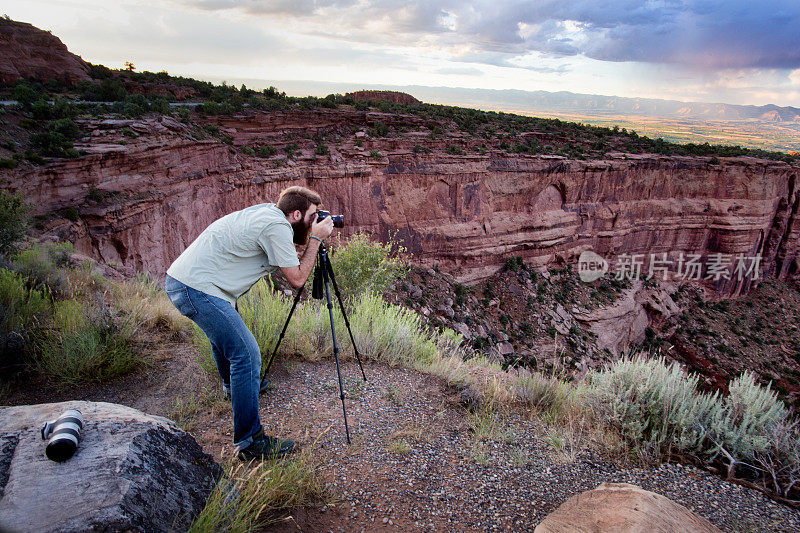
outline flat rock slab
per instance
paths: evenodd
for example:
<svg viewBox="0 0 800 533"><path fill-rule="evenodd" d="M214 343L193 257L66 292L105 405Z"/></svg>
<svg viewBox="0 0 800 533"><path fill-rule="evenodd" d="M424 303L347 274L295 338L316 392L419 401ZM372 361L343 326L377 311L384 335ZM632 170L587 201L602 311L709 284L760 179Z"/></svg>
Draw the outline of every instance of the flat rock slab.
<svg viewBox="0 0 800 533"><path fill-rule="evenodd" d="M110 403L73 401L60 403L0 408L0 530L5 532L162 531L186 530L201 509L222 471L210 455L206 454L192 436L178 428L174 422L127 407ZM79 446L74 456L62 464L47 459L40 429L44 422L55 419L68 409L79 409L83 415L84 425Z"/></svg>
<svg viewBox="0 0 800 533"><path fill-rule="evenodd" d="M623 483L603 483L595 489L575 495L550 514L535 528L534 533L673 533L683 532L690 533L721 533L721 531L705 519L693 513L685 507L661 495L644 490L634 485Z"/></svg>

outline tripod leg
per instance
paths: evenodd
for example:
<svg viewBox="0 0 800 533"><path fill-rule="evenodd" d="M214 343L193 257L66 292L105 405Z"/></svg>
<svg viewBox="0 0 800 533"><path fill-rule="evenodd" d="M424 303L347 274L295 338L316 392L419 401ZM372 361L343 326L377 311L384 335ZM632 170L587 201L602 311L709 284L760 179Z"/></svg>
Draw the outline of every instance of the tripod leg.
<svg viewBox="0 0 800 533"><path fill-rule="evenodd" d="M342 403L347 444L351 444L347 419L345 403L345 396L343 390L343 384L341 375L340 364L338 355L339 351L335 333L333 313L333 306L330 294L330 285L328 279L327 270L323 268L323 275L327 305L330 321L332 334L333 348L336 365L341 401Z"/></svg>
<svg viewBox="0 0 800 533"><path fill-rule="evenodd" d="M365 382L367 381L363 367L350 325L339 289L335 279L335 277L332 266L329 259L326 260L325 265L334 288L335 293L339 303L340 307L354 350L360 369L362 373L362 377Z"/></svg>
<svg viewBox="0 0 800 533"><path fill-rule="evenodd" d="M281 332L277 343L269 359L265 369L262 373L261 378L262 380L268 373L271 365L277 353L279 347L283 339L294 311L304 290L304 285L299 288L288 316Z"/></svg>

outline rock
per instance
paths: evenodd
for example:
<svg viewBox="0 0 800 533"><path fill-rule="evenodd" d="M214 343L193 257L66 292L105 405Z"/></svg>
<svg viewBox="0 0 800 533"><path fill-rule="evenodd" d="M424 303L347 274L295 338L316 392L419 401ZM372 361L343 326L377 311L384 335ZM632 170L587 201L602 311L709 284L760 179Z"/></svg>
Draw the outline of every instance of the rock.
<svg viewBox="0 0 800 533"><path fill-rule="evenodd" d="M645 338L645 332L649 322L647 312L636 296L641 288L641 282L634 282L632 288L624 290L622 295L613 305L596 309L586 313L575 313L574 318L597 335L596 345L599 350L608 349L612 355L617 356L628 351L631 345L642 343Z"/></svg>
<svg viewBox="0 0 800 533"><path fill-rule="evenodd" d="M4 51L0 58L0 82L5 85L13 85L19 80L29 78L41 80L59 80L72 87L81 81L90 81L87 64L78 56L69 52L64 44L57 37L30 24L11 20L2 20L0 24L0 47Z"/></svg>
<svg viewBox="0 0 800 533"><path fill-rule="evenodd" d="M201 510L222 470L190 435L165 418L151 416L124 406L99 402L72 401L59 403L0 408L0 531L74 532L81 531L162 531L185 530ZM46 459L40 430L44 422L56 418L68 409L79 409L84 416L84 427L78 449L74 456L61 464Z"/></svg>
<svg viewBox="0 0 800 533"><path fill-rule="evenodd" d="M509 339L508 335L504 332L499 330L493 330L491 334L492 338L497 342L501 342L508 341Z"/></svg>
<svg viewBox="0 0 800 533"><path fill-rule="evenodd" d="M603 483L595 489L573 496L549 515L534 529L534 533L565 533L569 532L616 533L672 533L681 532L704 533L722 533L719 529L705 519L693 513L683 506L661 495L644 490L634 485L622 483Z"/></svg>
<svg viewBox="0 0 800 533"><path fill-rule="evenodd" d="M502 342L497 345L497 349L500 355L505 358L506 356L513 355L515 352L514 346L508 342Z"/></svg>
<svg viewBox="0 0 800 533"><path fill-rule="evenodd" d="M441 315L449 319L453 318L455 314L454 310L450 307L442 305L437 308L437 312Z"/></svg>
<svg viewBox="0 0 800 533"><path fill-rule="evenodd" d="M454 324L454 329L463 336L466 340L470 340L472 337L470 329L465 323L460 322Z"/></svg>
<svg viewBox="0 0 800 533"><path fill-rule="evenodd" d="M453 305L453 301L452 299L448 297L449 298L445 298L444 303L444 305L448 307L452 307Z"/></svg>
<svg viewBox="0 0 800 533"><path fill-rule="evenodd" d="M385 101L402 104L420 104L419 100L407 93L396 91L362 90L349 93L345 95L351 97L356 101L368 100Z"/></svg>
<svg viewBox="0 0 800 533"><path fill-rule="evenodd" d="M487 332L485 327L481 324L478 324L475 329L475 333L476 337L483 338L487 337Z"/></svg>

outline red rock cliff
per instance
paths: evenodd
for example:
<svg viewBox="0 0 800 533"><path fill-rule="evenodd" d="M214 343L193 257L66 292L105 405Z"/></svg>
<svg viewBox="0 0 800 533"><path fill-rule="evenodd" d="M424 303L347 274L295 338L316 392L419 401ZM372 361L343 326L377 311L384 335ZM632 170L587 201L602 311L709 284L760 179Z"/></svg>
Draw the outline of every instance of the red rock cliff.
<svg viewBox="0 0 800 533"><path fill-rule="evenodd" d="M68 85L73 85L82 80L89 80L88 65L79 57L69 52L64 44L56 37L29 24L6 19L0 19L0 49L3 53L0 57L0 83L13 84L20 79L31 77L42 80L56 79Z"/></svg>
<svg viewBox="0 0 800 533"><path fill-rule="evenodd" d="M782 278L798 275L800 230L797 166L750 158L701 158L619 154L603 160L577 161L554 156L512 155L490 148L483 156L470 149L471 138L456 133L434 140L419 131L374 140L362 131L377 120L389 125L399 120L412 131L423 119L339 109L308 111L285 111L209 119L234 140L232 147L213 139L195 140L185 125L168 118L89 124L92 134L81 146L90 155L25 171L5 172L0 187L21 191L43 216L73 206L81 216L76 224L55 216L49 223L49 230L74 241L78 249L100 258L159 274L211 221L231 211L277 198L278 192L288 185L304 184L321 192L330 211L346 213L346 231L368 230L384 238L395 231L423 265L437 265L465 282L481 279L501 267L506 257L520 256L533 265L573 264L582 250L591 249L605 256L627 253L763 254L762 271ZM247 156L238 148L247 145L284 145L292 139L298 146L297 156L283 165L279 159ZM721 294L735 294L748 288L749 281L722 280L712 286ZM316 156L311 136L326 135L330 155ZM122 144L114 132L125 126L141 135ZM457 141L464 143L465 155L445 154L445 146ZM416 153L410 148L422 144L431 153Z"/></svg>

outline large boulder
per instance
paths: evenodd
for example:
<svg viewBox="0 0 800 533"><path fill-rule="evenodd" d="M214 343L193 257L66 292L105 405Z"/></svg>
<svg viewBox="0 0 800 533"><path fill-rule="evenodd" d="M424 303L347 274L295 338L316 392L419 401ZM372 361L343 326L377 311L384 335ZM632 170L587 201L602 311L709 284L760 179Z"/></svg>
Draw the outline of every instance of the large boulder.
<svg viewBox="0 0 800 533"><path fill-rule="evenodd" d="M60 403L0 408L0 531L48 532L107 531L163 531L186 530L205 503L222 471L210 455L206 454L192 436L178 428L174 422L117 404L74 401ZM62 463L53 462L44 455L46 442L41 439L41 427L46 421L55 419L68 409L78 409L83 413L84 425L79 446L74 456Z"/></svg>
<svg viewBox="0 0 800 533"><path fill-rule="evenodd" d="M595 489L573 496L547 517L535 528L534 533L675 533L679 532L706 533L721 533L719 529L703 518L665 497L633 485L621 483L603 483Z"/></svg>

